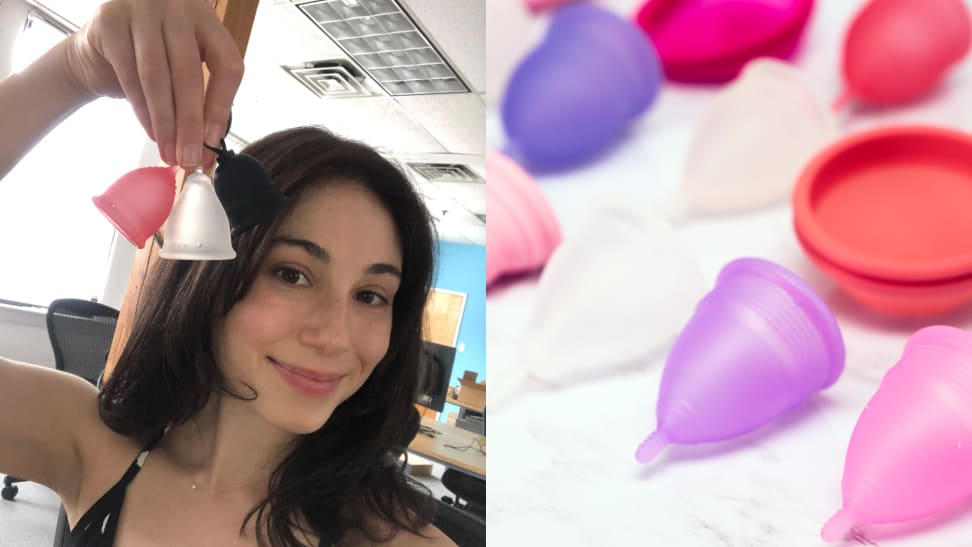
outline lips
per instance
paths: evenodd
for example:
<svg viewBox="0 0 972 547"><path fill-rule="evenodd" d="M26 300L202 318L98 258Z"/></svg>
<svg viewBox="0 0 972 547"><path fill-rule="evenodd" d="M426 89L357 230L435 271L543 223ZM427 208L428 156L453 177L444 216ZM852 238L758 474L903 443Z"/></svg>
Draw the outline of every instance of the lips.
<svg viewBox="0 0 972 547"><path fill-rule="evenodd" d="M274 368L293 389L303 395L316 398L326 397L334 391L343 375L339 374L318 372L275 360L271 357L267 357L268 361L272 364Z"/></svg>

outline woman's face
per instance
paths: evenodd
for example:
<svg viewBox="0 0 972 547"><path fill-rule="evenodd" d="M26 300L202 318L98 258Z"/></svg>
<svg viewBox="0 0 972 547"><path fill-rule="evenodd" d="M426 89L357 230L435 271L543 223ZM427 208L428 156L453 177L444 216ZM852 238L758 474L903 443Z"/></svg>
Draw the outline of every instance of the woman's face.
<svg viewBox="0 0 972 547"><path fill-rule="evenodd" d="M338 405L358 391L388 350L392 323L392 304L400 282L402 262L393 221L385 209L369 191L356 184L337 183L307 191L274 237L271 249L247 294L231 309L216 332L216 357L230 388L244 396L250 393L244 384L254 387L259 397L247 404L272 426L294 434L306 434L321 428Z"/></svg>

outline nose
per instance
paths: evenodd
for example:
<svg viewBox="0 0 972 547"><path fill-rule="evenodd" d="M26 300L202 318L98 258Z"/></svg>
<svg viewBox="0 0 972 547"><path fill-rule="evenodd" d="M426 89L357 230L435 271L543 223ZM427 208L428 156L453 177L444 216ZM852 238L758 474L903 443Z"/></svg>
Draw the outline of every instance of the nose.
<svg viewBox="0 0 972 547"><path fill-rule="evenodd" d="M312 347L321 353L330 354L336 354L346 351L350 348L348 305L343 299L336 297L321 298L315 305L307 307L307 315L298 336L300 342Z"/></svg>

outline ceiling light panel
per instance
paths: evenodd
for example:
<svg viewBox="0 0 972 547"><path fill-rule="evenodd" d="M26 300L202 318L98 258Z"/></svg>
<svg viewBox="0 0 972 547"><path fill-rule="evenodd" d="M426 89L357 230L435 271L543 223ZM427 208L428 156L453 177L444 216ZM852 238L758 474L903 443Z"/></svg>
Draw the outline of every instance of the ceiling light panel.
<svg viewBox="0 0 972 547"><path fill-rule="evenodd" d="M298 4L299 9L336 43L390 95L415 95L470 92L468 88L411 19L394 0L325 0Z"/></svg>

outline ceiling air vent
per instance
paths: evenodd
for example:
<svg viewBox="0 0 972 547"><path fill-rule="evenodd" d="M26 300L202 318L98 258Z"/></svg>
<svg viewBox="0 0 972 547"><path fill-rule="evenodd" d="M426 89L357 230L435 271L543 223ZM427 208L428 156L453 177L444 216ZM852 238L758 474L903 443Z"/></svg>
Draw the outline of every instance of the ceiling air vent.
<svg viewBox="0 0 972 547"><path fill-rule="evenodd" d="M470 92L468 88L436 48L395 0L325 0L299 3L298 8L377 82L390 95L397 96Z"/></svg>
<svg viewBox="0 0 972 547"><path fill-rule="evenodd" d="M282 68L290 74L318 97L330 99L351 98L358 98L372 96L365 85L365 76L355 67L350 63L340 60L331 60L305 63L297 66L283 66Z"/></svg>
<svg viewBox="0 0 972 547"><path fill-rule="evenodd" d="M466 166L461 164L441 163L408 163L409 167L411 168L428 180L434 182L457 182L486 183L482 178Z"/></svg>

